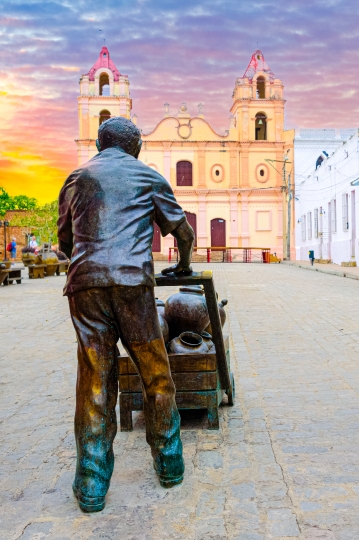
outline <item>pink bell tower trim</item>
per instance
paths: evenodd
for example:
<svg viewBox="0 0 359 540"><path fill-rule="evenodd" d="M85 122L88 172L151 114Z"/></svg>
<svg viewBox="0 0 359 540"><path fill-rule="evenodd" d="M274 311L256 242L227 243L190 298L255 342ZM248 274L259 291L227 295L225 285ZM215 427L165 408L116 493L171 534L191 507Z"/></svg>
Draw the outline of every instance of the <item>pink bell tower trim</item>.
<svg viewBox="0 0 359 540"><path fill-rule="evenodd" d="M263 54L260 50L256 50L253 54L251 58L250 62L242 78L248 78L251 83L253 78L256 73L260 71L268 74L270 81L273 82L275 78L274 74L266 62L264 58Z"/></svg>
<svg viewBox="0 0 359 540"><path fill-rule="evenodd" d="M113 72L115 82L118 81L121 75L114 63L110 58L110 54L107 47L103 46L100 53L99 57L93 66L88 73L89 81L95 81L95 74L99 69L104 68L108 69Z"/></svg>

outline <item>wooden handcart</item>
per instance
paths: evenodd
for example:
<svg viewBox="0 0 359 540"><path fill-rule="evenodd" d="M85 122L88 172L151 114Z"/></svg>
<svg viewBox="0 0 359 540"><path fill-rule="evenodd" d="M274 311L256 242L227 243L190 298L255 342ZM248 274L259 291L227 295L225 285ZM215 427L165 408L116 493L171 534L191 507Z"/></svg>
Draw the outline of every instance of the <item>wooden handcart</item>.
<svg viewBox="0 0 359 540"><path fill-rule="evenodd" d="M219 429L219 421L218 408L226 392L228 396L228 405L234 405L235 389L234 379L230 369L229 338L223 338L212 271L204 271L202 272L194 272L189 276L162 275L158 273L155 277L157 286L203 285L212 329L212 337L215 347L215 353L195 354L169 354L169 359L172 375L176 388L176 402L179 409L208 409L208 429ZM139 411L143 409L143 402L141 382L131 359L127 356L119 356L120 421L121 431L132 431L132 411Z"/></svg>

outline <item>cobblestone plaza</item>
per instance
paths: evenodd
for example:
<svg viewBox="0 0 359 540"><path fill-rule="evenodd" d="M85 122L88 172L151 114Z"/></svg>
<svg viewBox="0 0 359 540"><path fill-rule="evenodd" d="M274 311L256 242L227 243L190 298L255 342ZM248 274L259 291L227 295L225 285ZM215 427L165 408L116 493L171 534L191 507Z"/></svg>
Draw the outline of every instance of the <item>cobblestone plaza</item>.
<svg viewBox="0 0 359 540"><path fill-rule="evenodd" d="M115 442L116 463L105 511L87 516L80 511L71 489L75 466L75 448L73 430L76 372L76 339L68 313L67 299L62 296L63 276L39 280L24 279L22 284L0 288L1 375L0 540L155 540L164 538L183 540L247 540L288 539L357 540L359 536L359 371L358 364L359 342L359 281L283 265L237 264L195 264L195 270L212 268L219 298L228 298L226 331L231 337L231 361L236 383L236 403L234 407L221 406L219 431L207 431L206 414L183 414L182 427L186 472L184 484L170 490L162 489L159 485L145 437L143 413L134 414L134 432L118 433ZM156 289L157 296L163 300L173 291L166 288Z"/></svg>

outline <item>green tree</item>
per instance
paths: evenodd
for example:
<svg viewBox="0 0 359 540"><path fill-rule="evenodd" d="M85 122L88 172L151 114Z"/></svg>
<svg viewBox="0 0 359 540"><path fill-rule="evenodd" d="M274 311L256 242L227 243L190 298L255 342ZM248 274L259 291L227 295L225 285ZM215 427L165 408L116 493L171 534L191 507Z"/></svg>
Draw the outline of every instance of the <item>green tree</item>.
<svg viewBox="0 0 359 540"><path fill-rule="evenodd" d="M31 210L35 208L38 204L36 198L30 198L24 195L19 195L12 198L3 187L0 187L0 217L3 217L8 210Z"/></svg>
<svg viewBox="0 0 359 540"><path fill-rule="evenodd" d="M58 201L56 200L41 206L36 206L25 213L21 215L13 216L11 220L11 225L16 226L25 227L32 230L30 231L40 237L41 241L57 243L57 230L58 208Z"/></svg>

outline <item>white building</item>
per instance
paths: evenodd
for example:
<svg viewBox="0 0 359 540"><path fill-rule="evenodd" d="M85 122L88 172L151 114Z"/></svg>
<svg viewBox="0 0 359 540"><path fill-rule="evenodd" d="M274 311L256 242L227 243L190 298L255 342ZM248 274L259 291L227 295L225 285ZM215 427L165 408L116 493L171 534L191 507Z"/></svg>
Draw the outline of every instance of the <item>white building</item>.
<svg viewBox="0 0 359 540"><path fill-rule="evenodd" d="M294 144L295 150L295 180L296 260L308 260L308 250L314 250L315 259L330 259L336 264L357 260L359 256L359 246L357 235L359 228L359 188L355 185L359 177L359 142L357 129L337 130L302 130L296 135ZM320 155L322 160L321 164L316 164Z"/></svg>

